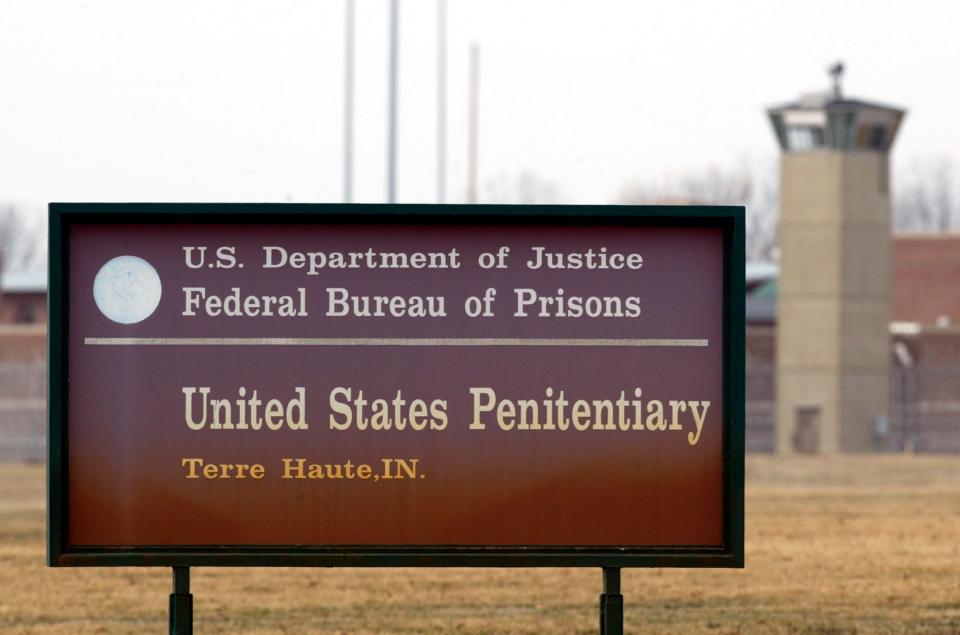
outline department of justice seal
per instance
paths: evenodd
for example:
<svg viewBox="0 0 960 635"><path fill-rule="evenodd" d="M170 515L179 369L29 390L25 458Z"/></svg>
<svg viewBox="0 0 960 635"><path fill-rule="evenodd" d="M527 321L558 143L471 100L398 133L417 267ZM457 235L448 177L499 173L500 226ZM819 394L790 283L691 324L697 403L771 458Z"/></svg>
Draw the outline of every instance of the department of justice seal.
<svg viewBox="0 0 960 635"><path fill-rule="evenodd" d="M115 322L123 324L131 324L139 322L150 316L158 306L161 296L161 283L158 273L150 263L139 257L128 255L122 255L109 260L100 269L95 278L93 286L93 294L96 304L105 317Z"/></svg>

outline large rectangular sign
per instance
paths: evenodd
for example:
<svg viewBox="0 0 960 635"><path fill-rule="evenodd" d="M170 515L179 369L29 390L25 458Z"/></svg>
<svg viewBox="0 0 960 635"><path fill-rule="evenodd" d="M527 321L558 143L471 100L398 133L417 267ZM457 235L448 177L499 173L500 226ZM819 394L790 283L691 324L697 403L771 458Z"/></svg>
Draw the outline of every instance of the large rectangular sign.
<svg viewBox="0 0 960 635"><path fill-rule="evenodd" d="M54 565L430 565L743 566L743 208L108 204L52 204L50 212L50 563Z"/></svg>

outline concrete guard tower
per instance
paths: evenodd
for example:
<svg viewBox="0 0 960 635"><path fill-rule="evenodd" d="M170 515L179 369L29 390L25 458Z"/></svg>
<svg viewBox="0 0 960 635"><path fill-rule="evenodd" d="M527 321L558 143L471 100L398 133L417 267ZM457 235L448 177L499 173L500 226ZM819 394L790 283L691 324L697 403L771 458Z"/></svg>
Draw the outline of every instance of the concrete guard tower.
<svg viewBox="0 0 960 635"><path fill-rule="evenodd" d="M890 236L889 152L904 114L902 109L844 97L841 90L842 63L829 69L834 83L831 92L804 96L797 101L769 109L768 113L781 149L780 247L781 251L777 345L777 451L781 453L806 452L866 452L885 448L885 430L889 410Z"/></svg>

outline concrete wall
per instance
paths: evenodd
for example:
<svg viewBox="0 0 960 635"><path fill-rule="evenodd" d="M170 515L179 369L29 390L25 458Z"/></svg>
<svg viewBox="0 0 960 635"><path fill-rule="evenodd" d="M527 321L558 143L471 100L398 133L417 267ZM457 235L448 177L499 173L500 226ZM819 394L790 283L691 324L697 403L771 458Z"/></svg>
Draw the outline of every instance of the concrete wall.
<svg viewBox="0 0 960 635"><path fill-rule="evenodd" d="M881 153L819 151L783 154L781 168L781 271L779 293L777 353L778 366L777 451L857 452L878 449L874 434L875 417L887 415L889 400L890 243L890 206L886 172L888 158Z"/></svg>

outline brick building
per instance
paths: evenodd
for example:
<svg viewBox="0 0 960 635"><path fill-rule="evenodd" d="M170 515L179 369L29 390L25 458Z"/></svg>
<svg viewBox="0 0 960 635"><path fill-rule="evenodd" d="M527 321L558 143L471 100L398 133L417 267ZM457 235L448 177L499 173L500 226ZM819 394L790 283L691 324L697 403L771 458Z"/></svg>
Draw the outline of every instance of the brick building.
<svg viewBox="0 0 960 635"><path fill-rule="evenodd" d="M45 324L47 320L47 308L46 289L47 285L46 272L41 270L32 271L14 271L4 272L0 277L0 325L21 324Z"/></svg>
<svg viewBox="0 0 960 635"><path fill-rule="evenodd" d="M960 330L960 233L895 234L891 246L891 300L892 320L890 326L891 404L889 420L875 431L878 448L942 452L960 452ZM757 451L773 450L776 382L775 372L778 299L778 270L774 267L748 267L747 328L747 376L748 448Z"/></svg>

